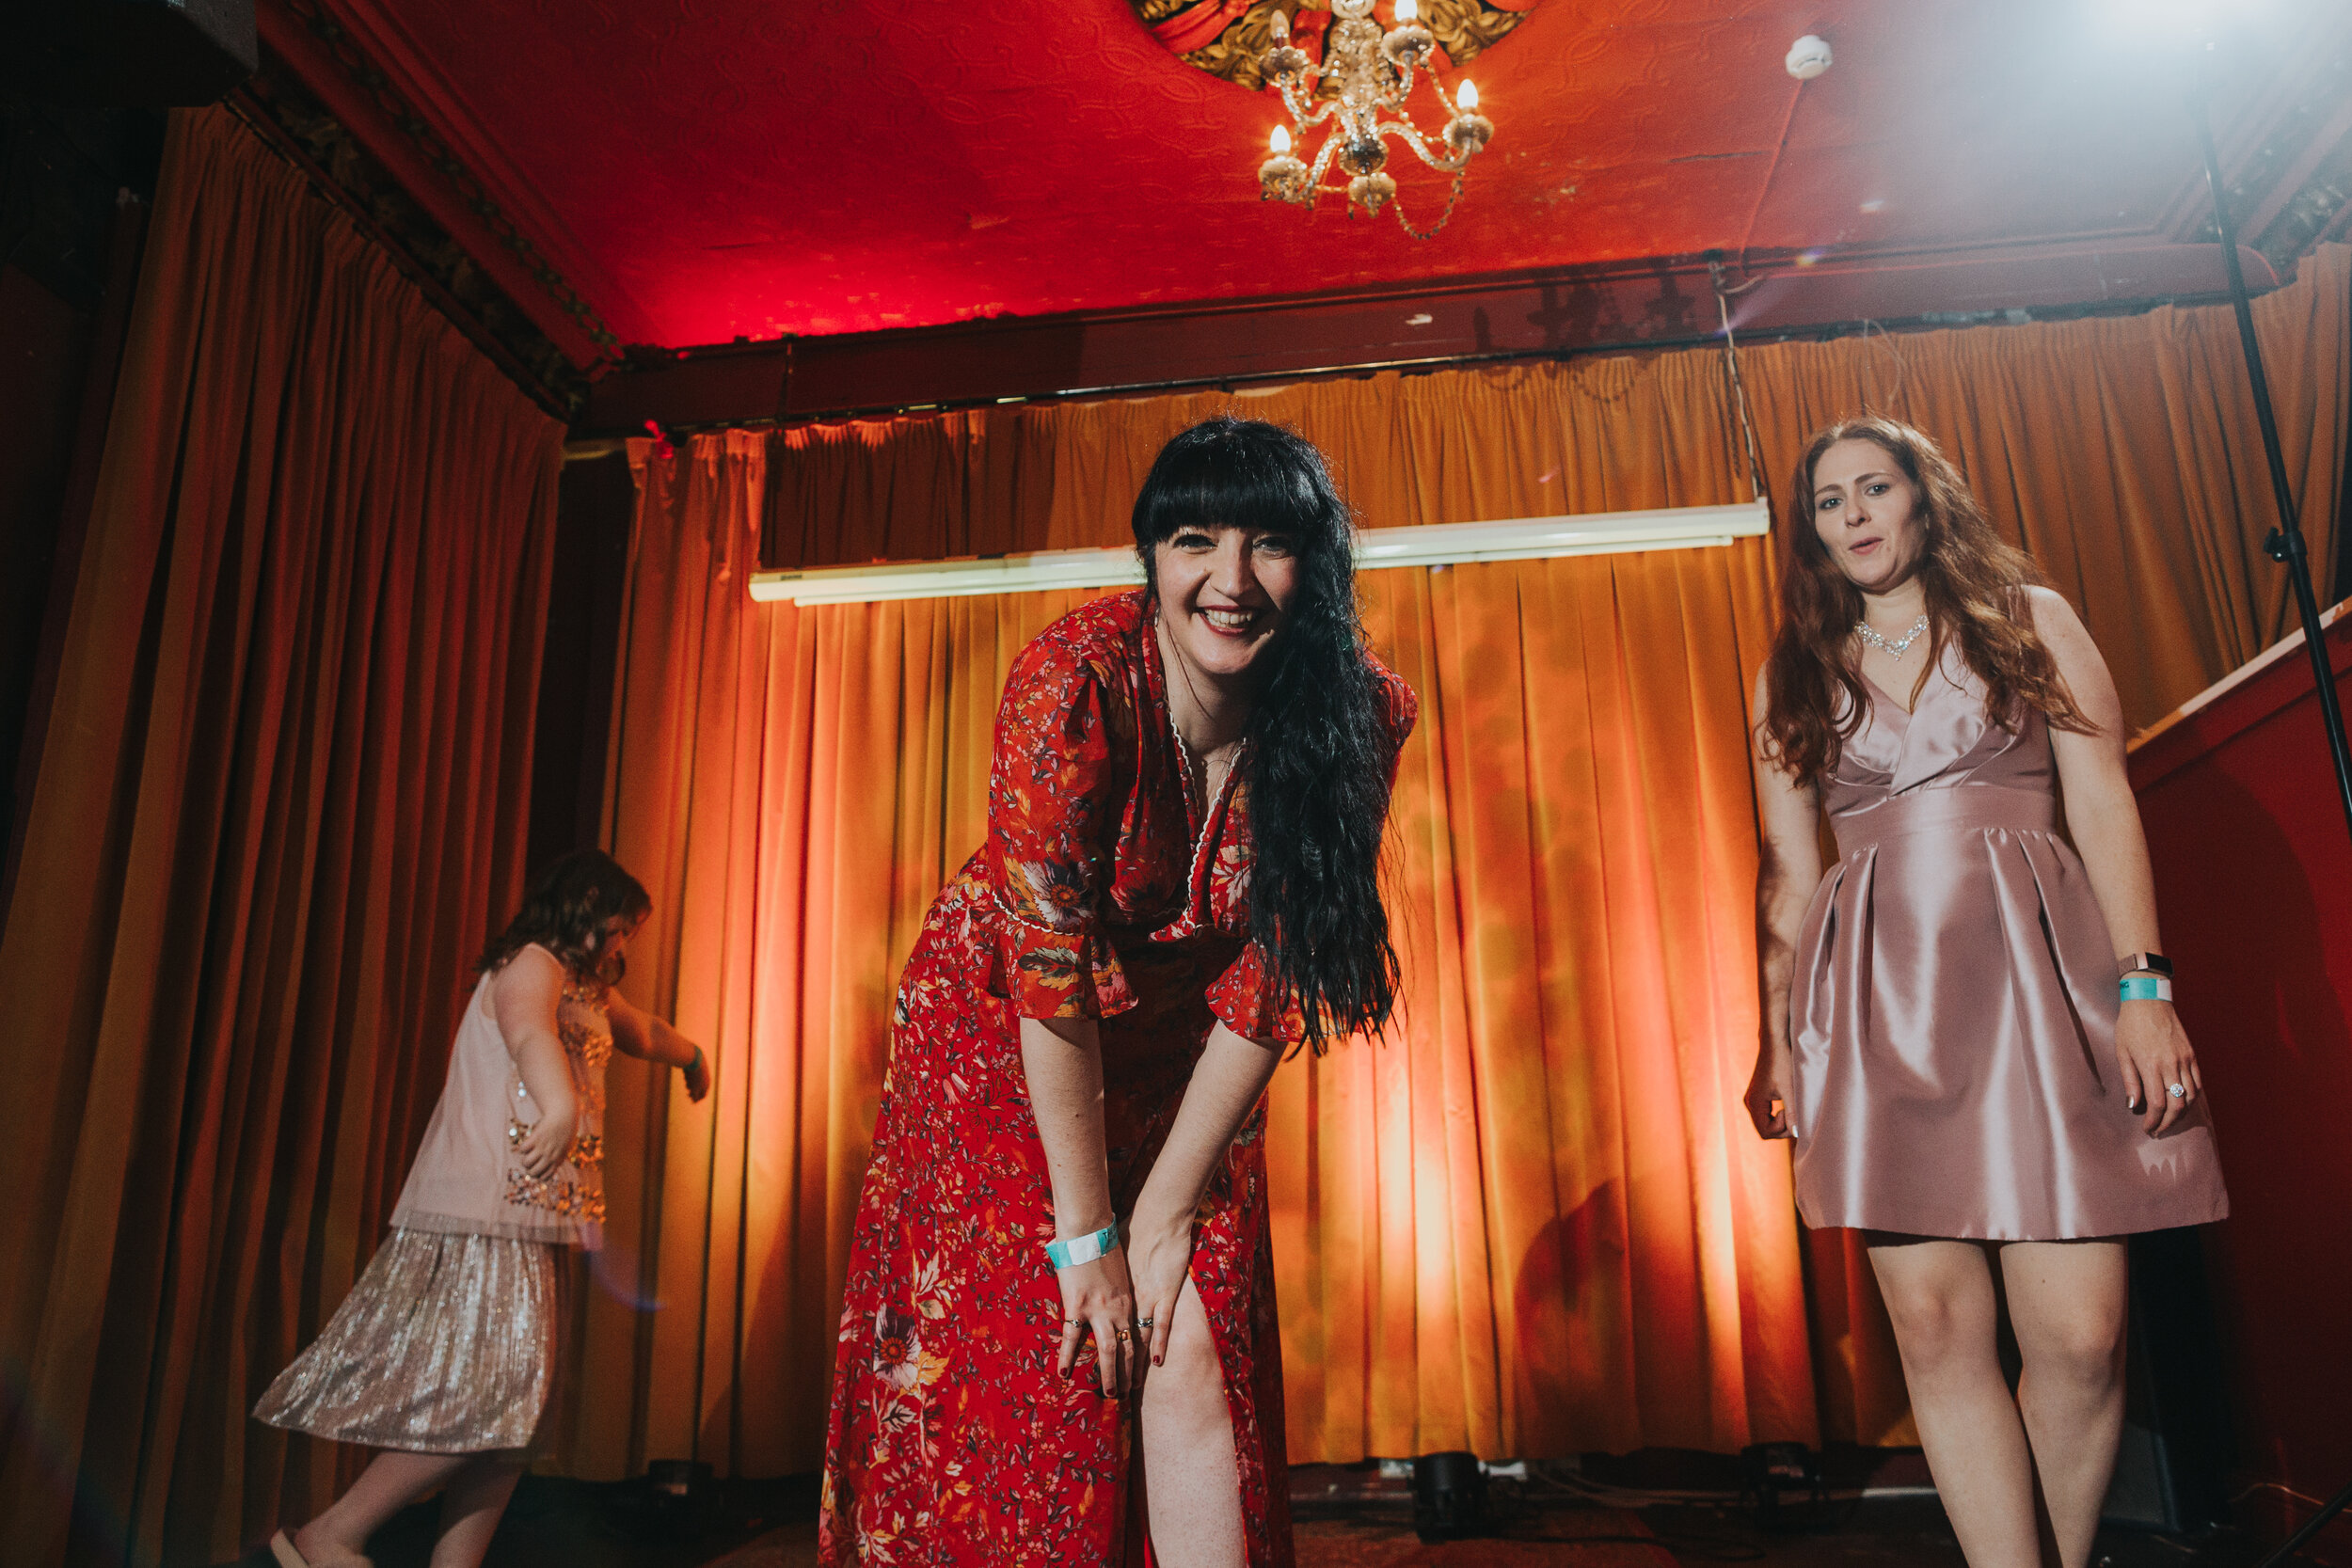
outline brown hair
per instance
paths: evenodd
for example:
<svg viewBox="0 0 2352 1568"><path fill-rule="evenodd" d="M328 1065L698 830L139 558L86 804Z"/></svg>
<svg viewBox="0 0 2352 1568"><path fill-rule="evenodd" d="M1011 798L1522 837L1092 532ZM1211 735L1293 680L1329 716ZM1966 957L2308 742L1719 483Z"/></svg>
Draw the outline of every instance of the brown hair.
<svg viewBox="0 0 2352 1568"><path fill-rule="evenodd" d="M611 985L619 981L624 964L600 940L608 923L634 924L650 911L652 900L641 883L612 859L593 847L566 852L546 867L533 881L520 911L476 961L477 972L496 971L525 945L544 945L576 978Z"/></svg>
<svg viewBox="0 0 2352 1568"><path fill-rule="evenodd" d="M2067 691L2053 657L2033 627L2025 590L2047 582L2032 557L2002 541L1957 468L1926 433L1889 418L1867 416L1836 420L1815 435L1795 468L1788 512L1782 526L1781 625L1764 669L1768 714L1757 727L1763 754L1797 780L1816 781L1836 766L1842 741L1858 730L1867 707L1852 630L1863 614L1862 593L1833 561L1815 525L1813 473L1823 452L1841 440L1866 439L1888 453L1912 483L1927 538L1917 569L1931 620L1931 658L1951 643L1988 688L1987 709L2008 728L2028 709L2037 710L2056 728L2083 731L2090 727ZM1841 722L1834 688L1846 697Z"/></svg>

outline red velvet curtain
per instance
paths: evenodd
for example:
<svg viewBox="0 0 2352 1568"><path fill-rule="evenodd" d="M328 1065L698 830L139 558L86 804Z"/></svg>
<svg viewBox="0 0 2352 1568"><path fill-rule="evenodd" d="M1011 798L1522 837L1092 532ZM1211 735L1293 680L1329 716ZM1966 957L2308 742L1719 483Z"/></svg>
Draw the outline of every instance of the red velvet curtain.
<svg viewBox="0 0 2352 1568"><path fill-rule="evenodd" d="M433 310L369 240L225 110L176 113L35 790L23 866L0 934L0 985L15 1043L0 1120L0 1332L7 1401L0 1465L0 1557L21 1565L225 1560L326 1499L338 1456L249 1421L253 1397L332 1311L374 1247L439 1087L472 954L517 898L562 431Z"/></svg>

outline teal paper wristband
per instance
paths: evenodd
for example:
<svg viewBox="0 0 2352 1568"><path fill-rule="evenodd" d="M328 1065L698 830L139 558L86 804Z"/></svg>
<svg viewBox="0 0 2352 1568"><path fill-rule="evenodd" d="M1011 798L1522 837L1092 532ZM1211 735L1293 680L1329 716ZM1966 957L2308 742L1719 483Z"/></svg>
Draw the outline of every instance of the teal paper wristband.
<svg viewBox="0 0 2352 1568"><path fill-rule="evenodd" d="M1115 1224L1087 1235L1050 1242L1045 1246L1048 1257L1058 1271L1096 1260L1120 1245L1119 1227Z"/></svg>
<svg viewBox="0 0 2352 1568"><path fill-rule="evenodd" d="M2122 1000L2157 1000L2169 1002L2173 999L2172 985L2169 978L2154 973L2140 972L2124 976L2120 980L2120 996Z"/></svg>

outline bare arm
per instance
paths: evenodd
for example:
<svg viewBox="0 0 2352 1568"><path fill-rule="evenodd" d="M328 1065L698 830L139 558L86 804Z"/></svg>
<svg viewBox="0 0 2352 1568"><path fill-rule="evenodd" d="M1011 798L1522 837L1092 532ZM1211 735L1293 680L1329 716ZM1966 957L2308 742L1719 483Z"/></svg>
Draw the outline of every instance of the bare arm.
<svg viewBox="0 0 2352 1568"><path fill-rule="evenodd" d="M1022 1059L1053 1191L1057 1239L1072 1241L1113 1225L1104 1117L1104 1088L1099 1023L1092 1019L1021 1019ZM1064 1304L1064 1325L1058 1370L1068 1374L1086 1332L1094 1336L1104 1393L1116 1397L1131 1386L1133 1345L1126 1337L1136 1312L1127 1257L1122 1248L1058 1272Z"/></svg>
<svg viewBox="0 0 2352 1568"><path fill-rule="evenodd" d="M2048 589L2029 591L2035 630L2051 652L2073 702L2094 729L2090 734L2052 729L2052 745L2064 794L2067 825L2119 956L2140 951L2161 951L2153 874L2141 820L2128 777L2121 705L2109 671L2086 628L2063 597ZM2194 1053L2169 1002L2134 1000L2120 1004L2117 1044L2119 1066L2129 1102L2153 1132L2169 1127L2202 1094ZM2184 1095L2169 1096L2167 1085L2181 1084Z"/></svg>
<svg viewBox="0 0 2352 1568"><path fill-rule="evenodd" d="M707 1062L699 1047L685 1037L672 1024L631 1005L615 993L607 999L607 1009L615 1049L626 1054L682 1069L691 1100L699 1102L708 1091L709 1078Z"/></svg>
<svg viewBox="0 0 2352 1568"><path fill-rule="evenodd" d="M1132 1227L1131 1261L1141 1316L1152 1322L1149 1336L1153 1364L1163 1357L1177 1299L1188 1272L1196 1209L1218 1162L1224 1159L1242 1125L1266 1089L1282 1048L1240 1037L1220 1022L1213 1027L1180 1104L1176 1119L1137 1199Z"/></svg>
<svg viewBox="0 0 2352 1568"><path fill-rule="evenodd" d="M526 947L510 958L492 982L490 1002L501 1037L541 1116L516 1146L525 1171L534 1178L545 1178L560 1167L570 1155L578 1108L573 1081L558 1031L558 1015L565 976L558 960L536 947Z"/></svg>
<svg viewBox="0 0 2352 1568"><path fill-rule="evenodd" d="M1752 738L1752 761L1757 801L1760 839L1756 909L1760 1008L1758 1055L1745 1101L1759 1135L1768 1138L1794 1136L1789 1111L1793 1087L1793 1054L1788 1022L1794 946L1824 869L1820 847L1818 790L1810 784L1794 779L1764 753L1760 736L1769 700L1764 674L1758 671L1753 709L1758 727Z"/></svg>

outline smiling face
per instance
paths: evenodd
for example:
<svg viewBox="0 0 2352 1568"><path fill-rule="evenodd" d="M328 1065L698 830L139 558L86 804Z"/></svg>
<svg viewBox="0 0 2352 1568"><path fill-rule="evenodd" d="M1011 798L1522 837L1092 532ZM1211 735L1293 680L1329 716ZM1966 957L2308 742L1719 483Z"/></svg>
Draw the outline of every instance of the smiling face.
<svg viewBox="0 0 2352 1568"><path fill-rule="evenodd" d="M1279 633L1298 588L1299 565L1291 536L1279 531L1216 525L1183 527L1153 547L1153 568L1162 623L1173 650L1195 671L1216 679L1245 675Z"/></svg>
<svg viewBox="0 0 2352 1568"><path fill-rule="evenodd" d="M1853 436L1832 444L1815 464L1812 478L1812 521L1832 562L1864 593L1885 593L1908 579L1924 553L1928 536L1917 486L1906 477L1898 459L1875 441Z"/></svg>

